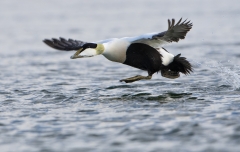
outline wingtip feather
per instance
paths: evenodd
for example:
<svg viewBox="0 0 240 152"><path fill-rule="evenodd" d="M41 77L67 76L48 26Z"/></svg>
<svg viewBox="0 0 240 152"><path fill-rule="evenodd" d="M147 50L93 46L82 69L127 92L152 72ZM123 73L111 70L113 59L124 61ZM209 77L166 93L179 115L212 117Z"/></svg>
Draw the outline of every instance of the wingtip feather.
<svg viewBox="0 0 240 152"><path fill-rule="evenodd" d="M77 50L81 48L86 42L70 39L66 40L65 38L59 37L59 39L55 38L49 39L44 39L43 42L50 47L51 47L58 50L67 51Z"/></svg>

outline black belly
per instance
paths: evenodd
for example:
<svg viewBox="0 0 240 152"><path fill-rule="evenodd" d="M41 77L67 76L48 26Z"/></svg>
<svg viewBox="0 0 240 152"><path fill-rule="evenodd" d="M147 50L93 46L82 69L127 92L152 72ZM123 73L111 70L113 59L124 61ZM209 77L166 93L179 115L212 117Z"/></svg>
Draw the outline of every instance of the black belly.
<svg viewBox="0 0 240 152"><path fill-rule="evenodd" d="M140 43L132 43L128 48L126 52L126 59L124 63L122 63L142 70L148 71L149 75L151 75L160 70L161 70L162 65L161 54L154 48L148 45Z"/></svg>

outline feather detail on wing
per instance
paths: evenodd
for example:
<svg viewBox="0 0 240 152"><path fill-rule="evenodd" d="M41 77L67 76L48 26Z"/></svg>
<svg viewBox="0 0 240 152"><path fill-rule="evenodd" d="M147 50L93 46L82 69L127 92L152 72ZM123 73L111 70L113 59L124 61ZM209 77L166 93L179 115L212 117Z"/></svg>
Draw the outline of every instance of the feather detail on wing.
<svg viewBox="0 0 240 152"><path fill-rule="evenodd" d="M175 25L175 19L169 20L168 21L168 30L160 33L154 32L156 33L150 33L138 36L139 37L129 37L124 39L127 39L133 43L142 43L147 44L153 47L158 47L164 44L172 42L177 42L181 39L184 39L187 33L192 27L192 23L189 23L191 22L186 20L182 22L181 23L182 19L182 17Z"/></svg>
<svg viewBox="0 0 240 152"><path fill-rule="evenodd" d="M167 42L177 42L181 39L184 39L187 33L192 27L192 23L189 22L191 21L187 21L187 18L185 21L181 22L182 18L176 23L178 24L175 24L175 19L172 19L172 21L168 20L168 30L166 31L153 36L152 38L155 39L160 39Z"/></svg>
<svg viewBox="0 0 240 152"><path fill-rule="evenodd" d="M83 45L87 43L88 42L85 42L77 40L70 39L66 40L66 39L60 37L59 39L53 38L52 39L52 40L47 39L43 40L44 43L53 48L59 50L69 51L74 50L80 50L78 49L82 48Z"/></svg>

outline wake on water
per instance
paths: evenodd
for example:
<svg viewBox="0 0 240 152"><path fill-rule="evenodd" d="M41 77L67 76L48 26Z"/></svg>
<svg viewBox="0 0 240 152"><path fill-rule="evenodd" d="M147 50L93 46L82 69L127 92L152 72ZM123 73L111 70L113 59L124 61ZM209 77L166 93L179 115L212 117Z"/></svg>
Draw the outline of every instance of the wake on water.
<svg viewBox="0 0 240 152"><path fill-rule="evenodd" d="M232 63L230 62L232 61L223 62L219 62L212 60L213 61L208 61L201 63L196 62L194 61L190 61L192 62L194 67L199 67L204 66L210 68L214 74L221 79L221 80L225 85L229 85L233 87L235 91L236 90L240 90L240 66L237 65L237 66Z"/></svg>

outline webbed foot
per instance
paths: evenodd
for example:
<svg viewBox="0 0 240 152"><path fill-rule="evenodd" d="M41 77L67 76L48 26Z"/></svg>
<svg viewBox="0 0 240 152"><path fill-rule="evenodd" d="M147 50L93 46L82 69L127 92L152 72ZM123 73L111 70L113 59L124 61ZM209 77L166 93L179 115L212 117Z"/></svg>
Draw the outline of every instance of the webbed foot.
<svg viewBox="0 0 240 152"><path fill-rule="evenodd" d="M132 77L120 80L120 82L124 82L123 81L126 83L130 83L144 79L147 80L149 80L153 77L149 75L150 76L144 76L138 75L133 77Z"/></svg>
<svg viewBox="0 0 240 152"><path fill-rule="evenodd" d="M172 79L176 79L176 78L180 77L180 76L179 72L166 70L162 70L161 73L162 76L168 78Z"/></svg>

